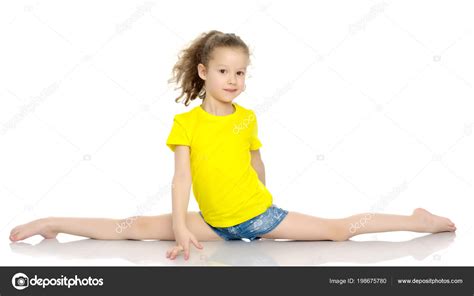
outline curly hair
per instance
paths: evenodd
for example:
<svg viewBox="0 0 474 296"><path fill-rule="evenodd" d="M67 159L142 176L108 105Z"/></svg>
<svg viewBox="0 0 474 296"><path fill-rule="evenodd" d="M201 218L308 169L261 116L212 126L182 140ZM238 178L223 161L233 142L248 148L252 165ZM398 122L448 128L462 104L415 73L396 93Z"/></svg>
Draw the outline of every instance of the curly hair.
<svg viewBox="0 0 474 296"><path fill-rule="evenodd" d="M225 33L215 30L213 30L202 34L191 42L189 46L181 51L178 55L178 61L174 66L172 72L172 77L168 82L176 82L178 86L176 89L182 88L181 93L174 101L178 104L184 97L184 103L187 107L189 103L197 97L204 99L206 95L204 84L204 80L199 77L197 67L200 63L207 67L213 50L218 47L226 47L239 48L243 49L246 54L250 55L249 48L241 38L232 33Z"/></svg>

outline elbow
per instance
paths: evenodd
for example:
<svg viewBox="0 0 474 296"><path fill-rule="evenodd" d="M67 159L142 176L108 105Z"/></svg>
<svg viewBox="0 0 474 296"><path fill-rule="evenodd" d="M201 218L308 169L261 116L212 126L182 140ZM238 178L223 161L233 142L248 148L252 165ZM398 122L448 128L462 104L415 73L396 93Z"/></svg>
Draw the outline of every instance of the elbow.
<svg viewBox="0 0 474 296"><path fill-rule="evenodd" d="M253 161L252 163L252 167L258 172L266 170L265 169L264 165L262 161Z"/></svg>
<svg viewBox="0 0 474 296"><path fill-rule="evenodd" d="M177 183L184 184L190 184L192 183L192 179L191 174L187 173L175 173L173 177L173 184Z"/></svg>

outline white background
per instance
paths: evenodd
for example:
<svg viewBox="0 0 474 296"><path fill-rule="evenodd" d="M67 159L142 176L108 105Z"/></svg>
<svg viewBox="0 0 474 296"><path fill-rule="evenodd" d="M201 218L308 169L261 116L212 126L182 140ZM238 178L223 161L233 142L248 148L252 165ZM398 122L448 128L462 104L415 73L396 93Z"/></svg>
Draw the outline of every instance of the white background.
<svg viewBox="0 0 474 296"><path fill-rule="evenodd" d="M246 91L235 101L257 113L267 185L277 205L286 209L322 217L335 218L373 210L384 213L410 214L415 207L423 207L436 214L448 217L458 225L456 235L431 235L403 232L361 235L343 243L305 242L206 243L200 256L191 254L191 264L222 265L253 264L341 265L348 264L396 265L472 265L473 230L472 205L474 190L474 134L474 37L471 1L347 1L169 1L12 1L0 4L0 209L0 265L84 265L170 264L163 255L172 242L93 241L61 234L56 241L43 241L37 236L10 246L8 236L14 226L44 216L65 216L122 218L138 214L153 215L171 212L170 182L173 174L173 154L165 144L175 114L187 111L201 103L198 99L187 108L173 101L179 92L168 82L179 51L202 32L214 29L238 34L249 46L252 52ZM191 195L189 210L199 210Z"/></svg>

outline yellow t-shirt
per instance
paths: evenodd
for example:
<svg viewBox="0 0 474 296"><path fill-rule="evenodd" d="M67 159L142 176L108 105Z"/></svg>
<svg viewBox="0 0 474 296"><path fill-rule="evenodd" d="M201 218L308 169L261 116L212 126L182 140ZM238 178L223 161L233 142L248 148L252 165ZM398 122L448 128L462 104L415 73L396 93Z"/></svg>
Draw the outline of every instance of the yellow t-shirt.
<svg viewBox="0 0 474 296"><path fill-rule="evenodd" d="M272 196L263 183L259 180L258 175L251 164L250 150L258 150L262 145L258 137L258 131L257 120L254 112L241 106L234 102L235 112L224 116L213 115L204 110L200 105L187 112L175 115L172 128L166 143L173 152L176 145L185 145L190 147L190 156L193 192L205 221L215 227L228 227L236 225L265 212L272 205Z"/></svg>

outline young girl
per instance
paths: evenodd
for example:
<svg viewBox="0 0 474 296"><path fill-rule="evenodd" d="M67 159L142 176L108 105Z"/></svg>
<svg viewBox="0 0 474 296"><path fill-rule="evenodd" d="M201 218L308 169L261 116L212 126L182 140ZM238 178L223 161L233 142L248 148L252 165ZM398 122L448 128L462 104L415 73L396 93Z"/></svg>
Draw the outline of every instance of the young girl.
<svg viewBox="0 0 474 296"><path fill-rule="evenodd" d="M339 219L321 218L282 209L273 204L272 195L265 186L265 170L259 149L262 145L258 137L256 113L232 101L245 89L246 70L249 63L249 47L235 34L210 31L199 36L182 53L174 68L172 81L177 82L182 91L176 102L184 98L185 107L199 96L203 103L187 112L176 115L166 144L174 152L175 168L172 184L172 213L156 216L138 216L124 219L86 218L70 218L52 217L40 219L16 227L11 231L10 240L19 241L38 234L46 238L54 238L60 232L97 239L176 240L176 245L167 252L166 257L174 260L183 250L185 259L189 258L190 244L200 249L204 248L198 241L272 239L344 241L358 234L391 231L437 232L456 231L455 224L447 218L434 215L421 208L415 209L411 215L398 215L374 213L363 213ZM200 212L187 212L191 185L200 210ZM124 224L128 227L116 227Z"/></svg>

